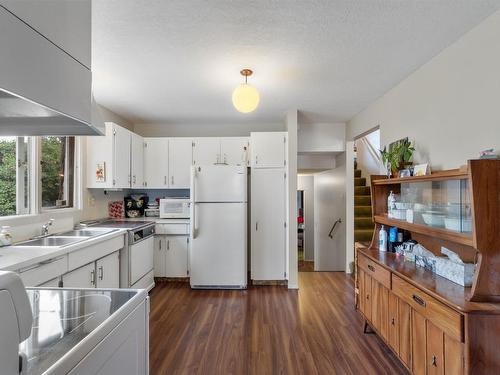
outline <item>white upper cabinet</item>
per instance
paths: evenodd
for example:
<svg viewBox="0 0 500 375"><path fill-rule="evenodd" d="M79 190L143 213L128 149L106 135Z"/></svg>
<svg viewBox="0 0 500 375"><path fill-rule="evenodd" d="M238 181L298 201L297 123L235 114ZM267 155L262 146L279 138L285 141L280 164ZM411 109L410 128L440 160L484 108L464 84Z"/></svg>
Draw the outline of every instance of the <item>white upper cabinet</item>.
<svg viewBox="0 0 500 375"><path fill-rule="evenodd" d="M249 152L249 137L226 137L220 139L221 157L221 162L230 165L239 165L246 166L248 165L250 153Z"/></svg>
<svg viewBox="0 0 500 375"><path fill-rule="evenodd" d="M142 188L144 181L144 141L142 137L134 133L131 133L131 188Z"/></svg>
<svg viewBox="0 0 500 375"><path fill-rule="evenodd" d="M39 0L0 0L0 4L18 17L32 28L84 65L89 69L91 68L91 0L80 0L76 1L60 0L41 1Z"/></svg>
<svg viewBox="0 0 500 375"><path fill-rule="evenodd" d="M190 188L190 172L192 163L193 145L192 146L193 141L189 138L169 138L168 156L169 188L186 189Z"/></svg>
<svg viewBox="0 0 500 375"><path fill-rule="evenodd" d="M252 150L251 161L251 168L283 168L286 164L286 144L287 132L252 132L250 138L250 142Z"/></svg>
<svg viewBox="0 0 500 375"><path fill-rule="evenodd" d="M220 139L215 137L204 137L202 138L195 138L193 141L193 165L211 165L215 164L220 163Z"/></svg>
<svg viewBox="0 0 500 375"><path fill-rule="evenodd" d="M87 176L87 188L93 188L115 189L130 187L130 164L131 142L131 132L113 123L109 122L105 124L105 136L87 137L87 164L86 168Z"/></svg>
<svg viewBox="0 0 500 375"><path fill-rule="evenodd" d="M144 186L148 188L156 188L161 189L168 188L168 165L169 167L168 158L169 155L168 150L168 138L144 138L145 145L144 150Z"/></svg>
<svg viewBox="0 0 500 375"><path fill-rule="evenodd" d="M128 188L131 184L130 162L131 150L131 131L116 125L113 125L113 139L114 161L114 177L113 186L116 188Z"/></svg>

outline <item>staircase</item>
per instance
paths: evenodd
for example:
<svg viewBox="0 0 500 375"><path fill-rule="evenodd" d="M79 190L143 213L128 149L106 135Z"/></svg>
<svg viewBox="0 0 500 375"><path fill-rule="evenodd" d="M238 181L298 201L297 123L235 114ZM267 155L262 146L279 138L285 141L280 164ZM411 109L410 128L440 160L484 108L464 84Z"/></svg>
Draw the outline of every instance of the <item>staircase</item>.
<svg viewBox="0 0 500 375"><path fill-rule="evenodd" d="M366 178L362 177L361 170L357 169L357 163L355 163L354 180L354 242L362 242L371 241L373 236L374 226L372 219L371 196L371 190L370 186L366 186Z"/></svg>

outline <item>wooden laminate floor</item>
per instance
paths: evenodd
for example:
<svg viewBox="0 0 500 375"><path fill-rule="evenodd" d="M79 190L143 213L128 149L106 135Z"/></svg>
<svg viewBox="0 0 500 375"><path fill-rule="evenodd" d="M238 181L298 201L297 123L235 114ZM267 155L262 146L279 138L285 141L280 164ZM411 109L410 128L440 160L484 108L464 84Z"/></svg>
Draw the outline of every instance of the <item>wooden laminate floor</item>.
<svg viewBox="0 0 500 375"><path fill-rule="evenodd" d="M294 291L278 286L253 287L245 291L192 291L187 283L174 282L160 284L151 291L150 340L150 364L151 374L253 374L257 375L276 374L407 374L406 370L375 334L362 334L362 320L353 307L353 279L343 273L323 272L299 272L300 290Z"/></svg>

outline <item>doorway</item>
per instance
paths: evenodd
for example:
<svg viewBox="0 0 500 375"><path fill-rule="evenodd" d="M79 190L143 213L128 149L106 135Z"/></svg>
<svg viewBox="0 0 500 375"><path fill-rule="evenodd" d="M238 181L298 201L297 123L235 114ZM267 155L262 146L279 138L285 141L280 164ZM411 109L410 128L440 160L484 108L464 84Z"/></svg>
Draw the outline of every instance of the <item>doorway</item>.
<svg viewBox="0 0 500 375"><path fill-rule="evenodd" d="M309 195L311 192L307 190L297 190L297 233L298 255L298 266L299 272L307 272L314 271L314 248L313 237L314 227L313 216L310 211L313 209L313 203Z"/></svg>

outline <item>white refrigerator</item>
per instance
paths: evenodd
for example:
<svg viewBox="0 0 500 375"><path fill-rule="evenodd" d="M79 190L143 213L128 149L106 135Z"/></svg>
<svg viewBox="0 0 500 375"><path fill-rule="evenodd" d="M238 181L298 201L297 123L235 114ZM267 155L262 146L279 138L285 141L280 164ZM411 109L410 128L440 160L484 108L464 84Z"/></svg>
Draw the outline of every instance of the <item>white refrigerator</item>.
<svg viewBox="0 0 500 375"><path fill-rule="evenodd" d="M247 287L247 168L243 166L215 165L193 166L191 176L191 236L190 261L190 283L192 288L209 289L243 289Z"/></svg>

